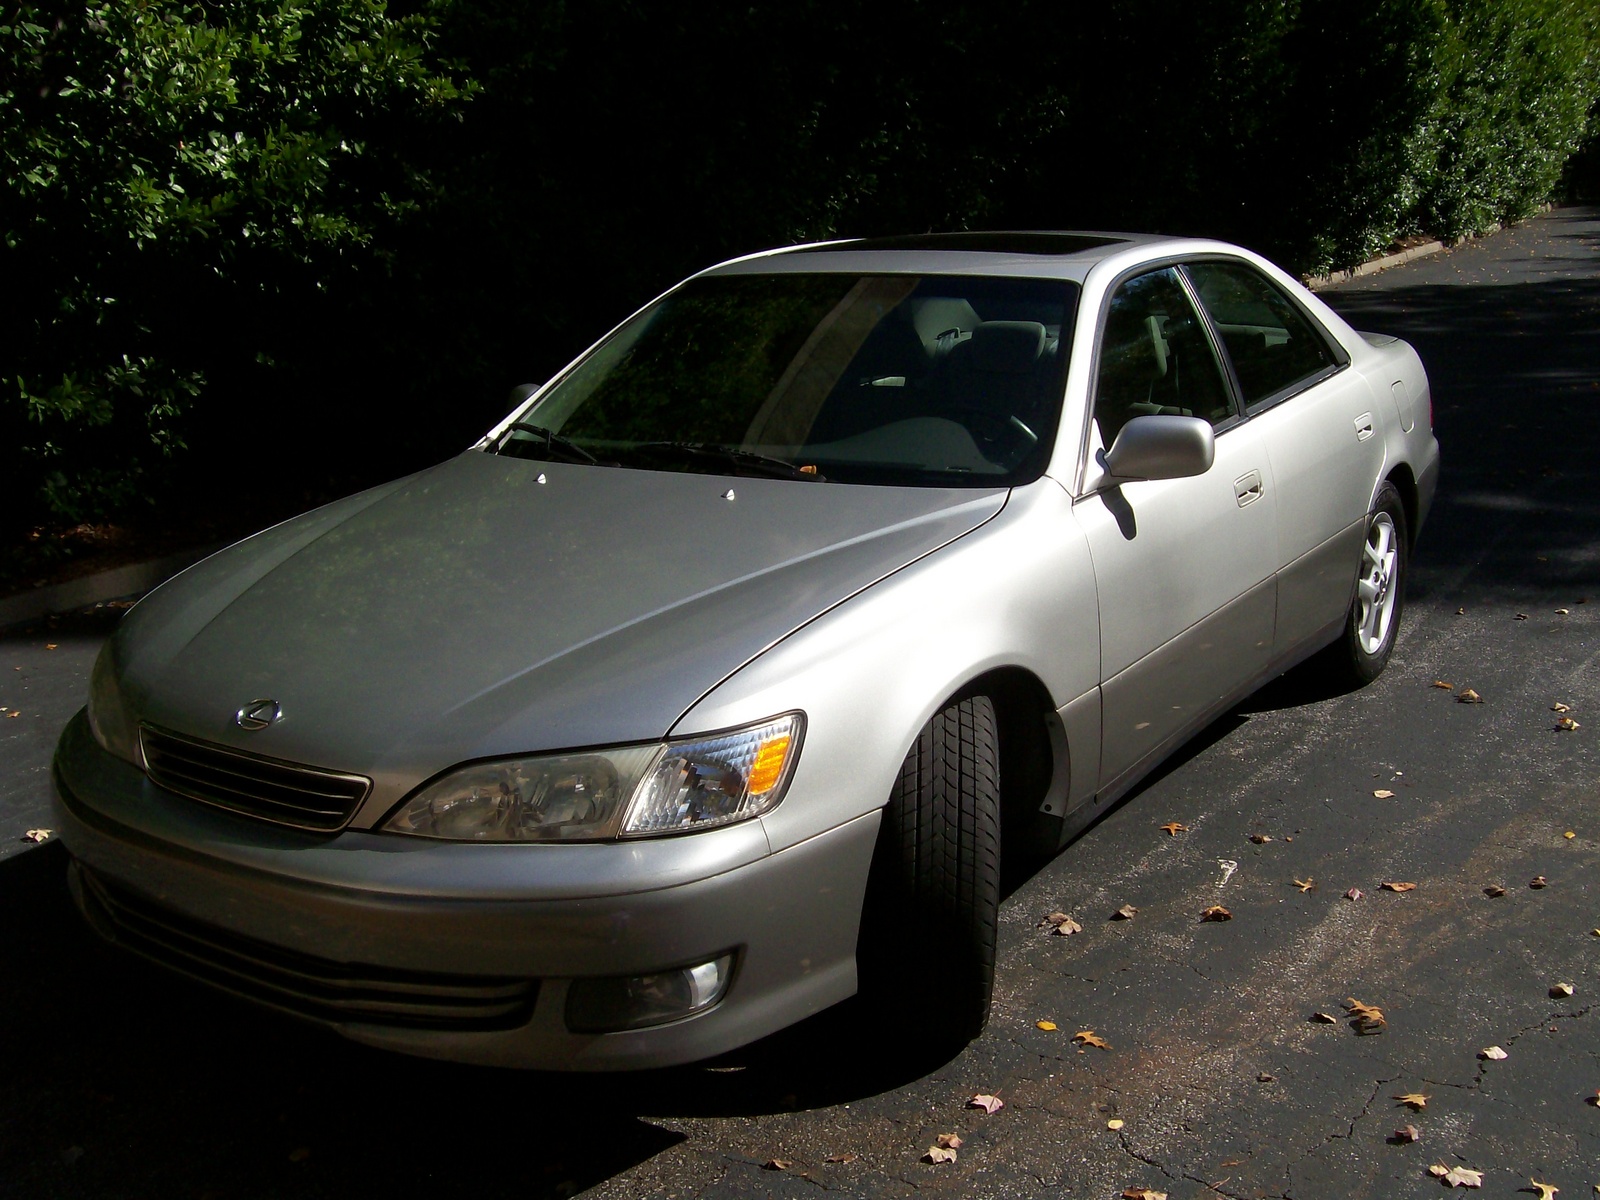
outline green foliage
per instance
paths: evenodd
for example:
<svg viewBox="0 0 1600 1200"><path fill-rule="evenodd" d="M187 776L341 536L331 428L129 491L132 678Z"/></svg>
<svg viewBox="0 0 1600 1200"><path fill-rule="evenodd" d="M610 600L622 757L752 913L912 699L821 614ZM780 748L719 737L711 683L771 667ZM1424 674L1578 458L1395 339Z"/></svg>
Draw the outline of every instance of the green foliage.
<svg viewBox="0 0 1600 1200"><path fill-rule="evenodd" d="M0 272L7 282L0 309L8 333L0 360L0 469L11 482L13 517L85 519L140 495L150 465L184 448L188 412L203 393L219 406L262 363L294 350L283 341L287 312L309 304L345 271L384 257L386 238L430 196L430 186L403 152L406 133L458 108L461 91L428 57L437 19L431 12L396 18L377 0L212 0L203 6L129 0L82 4L28 0L6 12L0 34Z"/></svg>

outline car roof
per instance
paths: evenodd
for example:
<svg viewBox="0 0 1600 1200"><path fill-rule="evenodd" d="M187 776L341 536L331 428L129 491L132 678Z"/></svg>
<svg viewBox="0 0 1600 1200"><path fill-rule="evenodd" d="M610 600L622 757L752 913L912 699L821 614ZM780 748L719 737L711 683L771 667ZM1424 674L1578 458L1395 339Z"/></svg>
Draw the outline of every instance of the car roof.
<svg viewBox="0 0 1600 1200"><path fill-rule="evenodd" d="M1220 247L1220 243L1145 233L1041 230L1037 231L967 231L831 241L775 248L725 262L702 272L709 275L819 272L1008 275L1083 280L1089 269L1102 260L1136 250L1138 259Z"/></svg>

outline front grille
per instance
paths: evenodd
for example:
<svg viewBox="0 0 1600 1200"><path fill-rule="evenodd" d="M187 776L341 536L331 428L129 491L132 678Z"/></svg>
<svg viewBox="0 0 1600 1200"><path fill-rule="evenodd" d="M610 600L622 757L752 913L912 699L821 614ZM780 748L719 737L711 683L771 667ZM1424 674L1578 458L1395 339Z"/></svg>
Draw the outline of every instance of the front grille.
<svg viewBox="0 0 1600 1200"><path fill-rule="evenodd" d="M160 786L199 801L253 817L310 830L334 832L347 824L372 787L370 778L256 756L193 739L147 725L141 725L141 740L147 773Z"/></svg>
<svg viewBox="0 0 1600 1200"><path fill-rule="evenodd" d="M464 1031L503 1030L525 1025L538 995L538 980L419 972L336 962L282 948L197 921L104 880L74 862L84 913L102 934L133 951L204 982L285 1011L320 1022Z"/></svg>

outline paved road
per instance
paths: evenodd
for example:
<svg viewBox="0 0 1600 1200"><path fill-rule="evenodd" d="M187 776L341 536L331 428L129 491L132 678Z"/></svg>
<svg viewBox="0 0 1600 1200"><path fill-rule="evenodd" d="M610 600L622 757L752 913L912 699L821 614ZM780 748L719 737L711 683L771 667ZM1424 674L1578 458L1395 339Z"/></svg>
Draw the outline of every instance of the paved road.
<svg viewBox="0 0 1600 1200"><path fill-rule="evenodd" d="M1446 466L1443 492L1414 564L1405 628L1387 674L1364 692L1329 696L1292 674L1210 729L1190 753L1008 896L1002 914L997 1004L989 1032L952 1061L930 1061L890 1023L868 1027L850 1004L712 1065L624 1078L569 1078L472 1070L381 1055L215 996L99 948L68 909L59 848L9 841L40 820L50 740L80 698L103 621L75 622L0 640L0 724L0 1193L8 1197L498 1197L813 1196L818 1186L854 1196L1113 1197L1136 1185L1182 1197L1406 1197L1438 1194L1430 1163L1483 1170L1483 1195L1511 1196L1535 1177L1575 1197L1600 1180L1600 1043L1590 1005L1600 993L1599 701L1594 667L1600 636L1600 211L1563 210L1472 246L1325 293L1359 325L1409 337L1429 363ZM1348 996L1383 1007L1388 1029L1371 1037L1309 1017L1341 1013ZM957 1163L932 1167L918 1159L941 1131L965 1138ZM1074 914L1085 929L1065 939L1034 928L1054 908ZM961 1107L980 1090L1007 1101L992 1117ZM1484 704L1460 705L1433 680L1475 688ZM1235 914L1228 924L1198 924L1199 911L1220 901ZM1582 729L1556 733L1554 702L1569 704ZM1068 1039L1093 1028L1112 1048L1076 1050ZM1391 1099L1407 1092L1430 1097L1418 1113ZM940 929L911 930L937 956ZM1107 919L1123 903L1139 908L1131 922ZM1421 1141L1392 1140L1409 1123Z"/></svg>

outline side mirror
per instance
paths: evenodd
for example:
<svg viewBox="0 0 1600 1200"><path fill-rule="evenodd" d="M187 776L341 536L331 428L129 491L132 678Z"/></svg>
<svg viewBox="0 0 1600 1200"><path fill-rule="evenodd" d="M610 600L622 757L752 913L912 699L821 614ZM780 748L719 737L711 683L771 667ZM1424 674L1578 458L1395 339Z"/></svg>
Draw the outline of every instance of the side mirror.
<svg viewBox="0 0 1600 1200"><path fill-rule="evenodd" d="M1122 427L1109 451L1103 452L1102 465L1108 474L1119 480L1153 480L1198 476L1209 470L1214 460L1215 446L1212 426L1204 419L1174 415L1147 415L1133 418Z"/></svg>
<svg viewBox="0 0 1600 1200"><path fill-rule="evenodd" d="M514 411L522 405L531 396L542 388L543 384L522 383L515 386L511 389L509 399L510 403L507 411Z"/></svg>

